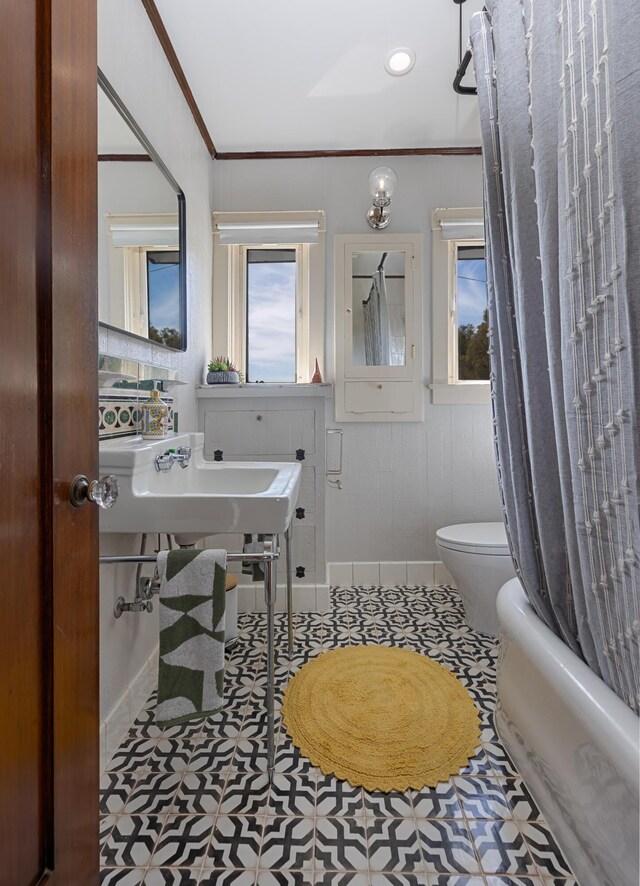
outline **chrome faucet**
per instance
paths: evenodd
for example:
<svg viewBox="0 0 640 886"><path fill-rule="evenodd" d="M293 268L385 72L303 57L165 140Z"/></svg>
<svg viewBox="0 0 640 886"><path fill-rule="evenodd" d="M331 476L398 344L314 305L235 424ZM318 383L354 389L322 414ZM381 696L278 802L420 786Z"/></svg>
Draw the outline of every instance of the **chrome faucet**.
<svg viewBox="0 0 640 886"><path fill-rule="evenodd" d="M172 449L167 450L164 454L156 456L155 461L156 470L159 472L166 472L170 471L176 461L184 470L189 464L192 453L192 447L180 447L176 450Z"/></svg>
<svg viewBox="0 0 640 886"><path fill-rule="evenodd" d="M179 447L175 456L174 460L178 462L183 469L187 467L190 461L192 453L192 447Z"/></svg>

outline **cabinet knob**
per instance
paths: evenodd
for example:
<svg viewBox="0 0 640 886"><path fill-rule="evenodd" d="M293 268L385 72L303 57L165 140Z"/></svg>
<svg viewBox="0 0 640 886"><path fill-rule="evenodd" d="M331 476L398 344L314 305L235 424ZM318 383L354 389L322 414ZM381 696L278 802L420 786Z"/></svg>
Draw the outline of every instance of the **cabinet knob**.
<svg viewBox="0 0 640 886"><path fill-rule="evenodd" d="M383 387L383 385L382 384L378 384L377 387L380 391Z"/></svg>

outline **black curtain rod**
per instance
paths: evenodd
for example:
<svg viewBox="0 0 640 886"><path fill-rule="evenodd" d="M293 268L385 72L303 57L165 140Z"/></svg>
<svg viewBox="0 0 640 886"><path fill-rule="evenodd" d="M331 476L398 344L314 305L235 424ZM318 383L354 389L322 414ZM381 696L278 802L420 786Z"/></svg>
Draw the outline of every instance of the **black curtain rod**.
<svg viewBox="0 0 640 886"><path fill-rule="evenodd" d="M468 49L462 59L456 73L453 83L454 92L460 95L477 95L477 87L463 86L462 81L467 71L469 65L472 59L472 53L470 49Z"/></svg>
<svg viewBox="0 0 640 886"><path fill-rule="evenodd" d="M459 65L456 72L453 83L453 89L456 94L463 95L477 95L477 87L473 86L463 86L462 83L472 59L472 53L469 48L462 57L462 4L467 0L454 0L455 3L460 6L459 33ZM486 6L481 11L486 12Z"/></svg>

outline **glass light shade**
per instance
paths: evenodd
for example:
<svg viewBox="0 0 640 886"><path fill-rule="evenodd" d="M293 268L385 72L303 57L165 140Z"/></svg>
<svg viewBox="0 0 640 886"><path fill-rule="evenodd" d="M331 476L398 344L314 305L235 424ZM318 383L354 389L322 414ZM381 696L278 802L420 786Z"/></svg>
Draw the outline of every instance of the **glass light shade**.
<svg viewBox="0 0 640 886"><path fill-rule="evenodd" d="M368 182L371 195L375 199L390 199L393 193L397 180L397 176L394 170L389 167L382 166L374 169L370 174Z"/></svg>

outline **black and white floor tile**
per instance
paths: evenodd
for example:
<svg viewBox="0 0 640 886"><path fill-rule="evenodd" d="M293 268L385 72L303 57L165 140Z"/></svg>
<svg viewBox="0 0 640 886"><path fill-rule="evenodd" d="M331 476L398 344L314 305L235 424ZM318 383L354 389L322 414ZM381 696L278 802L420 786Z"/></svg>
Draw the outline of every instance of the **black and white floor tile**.
<svg viewBox="0 0 640 886"><path fill-rule="evenodd" d="M460 596L451 588L359 588L333 589L331 612L296 615L294 658L287 660L285 615L276 615L276 640L279 648L276 670L276 772L270 784L266 771L265 710L265 615L246 614L239 616L239 642L228 656L225 679L226 709L214 717L164 729L155 725L152 698L111 760L101 780L100 823L102 886L321 886L578 886L551 832L494 731L496 642L465 625ZM368 792L321 773L292 746L278 713L285 684L307 661L334 647L359 643L407 646L437 661L461 679L480 709L481 743L474 758L455 777L437 787L403 793Z"/></svg>

